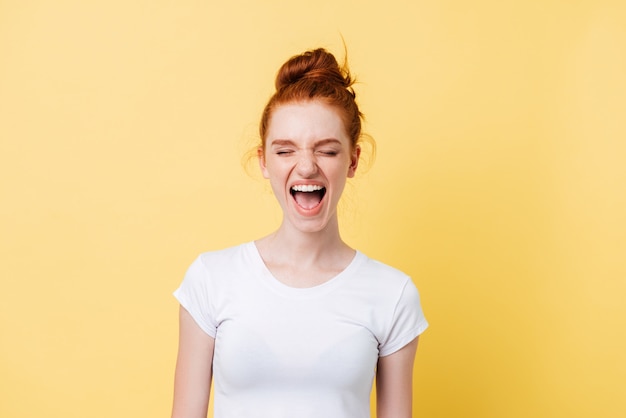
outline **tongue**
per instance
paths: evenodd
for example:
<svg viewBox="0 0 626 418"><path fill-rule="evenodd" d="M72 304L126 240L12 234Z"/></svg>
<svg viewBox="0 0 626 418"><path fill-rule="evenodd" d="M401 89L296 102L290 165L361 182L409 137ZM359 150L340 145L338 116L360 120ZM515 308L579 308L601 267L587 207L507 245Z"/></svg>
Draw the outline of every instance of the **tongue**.
<svg viewBox="0 0 626 418"><path fill-rule="evenodd" d="M298 205L305 209L311 209L317 206L320 202L322 198L322 194L321 191L316 191L312 192L295 192L294 196L296 201Z"/></svg>

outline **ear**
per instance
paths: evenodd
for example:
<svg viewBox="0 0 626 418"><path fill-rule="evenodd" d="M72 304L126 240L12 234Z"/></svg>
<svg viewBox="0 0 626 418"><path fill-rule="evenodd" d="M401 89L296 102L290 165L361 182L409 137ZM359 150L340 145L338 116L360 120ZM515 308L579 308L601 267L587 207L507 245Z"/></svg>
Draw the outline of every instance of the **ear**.
<svg viewBox="0 0 626 418"><path fill-rule="evenodd" d="M350 178L354 177L359 162L361 151L360 145L356 145L353 150L350 157L351 158L350 165L348 169L348 172L347 177Z"/></svg>
<svg viewBox="0 0 626 418"><path fill-rule="evenodd" d="M269 179L269 174L267 169L266 164L263 147L259 147L257 150L257 155L259 164L262 174L264 178Z"/></svg>

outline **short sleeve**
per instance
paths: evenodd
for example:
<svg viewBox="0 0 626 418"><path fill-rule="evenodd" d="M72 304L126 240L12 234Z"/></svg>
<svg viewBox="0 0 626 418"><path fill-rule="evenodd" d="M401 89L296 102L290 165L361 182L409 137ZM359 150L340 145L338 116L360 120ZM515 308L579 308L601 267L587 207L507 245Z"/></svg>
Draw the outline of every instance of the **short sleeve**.
<svg viewBox="0 0 626 418"><path fill-rule="evenodd" d="M419 294L417 289L411 280L408 277L396 305L391 323L386 337L379 347L379 356L382 357L389 355L399 350L428 328L428 324L422 310Z"/></svg>
<svg viewBox="0 0 626 418"><path fill-rule="evenodd" d="M209 276L208 272L202 261L201 255L190 265L180 286L174 293L175 297L179 302L190 314L195 321L203 331L213 338L215 338L217 328L214 317L211 301L211 296Z"/></svg>

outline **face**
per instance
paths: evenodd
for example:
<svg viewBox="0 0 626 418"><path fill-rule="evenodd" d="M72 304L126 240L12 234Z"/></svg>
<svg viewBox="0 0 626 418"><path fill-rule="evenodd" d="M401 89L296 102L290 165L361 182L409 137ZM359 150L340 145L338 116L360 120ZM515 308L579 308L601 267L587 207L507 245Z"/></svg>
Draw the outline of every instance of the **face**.
<svg viewBox="0 0 626 418"><path fill-rule="evenodd" d="M274 193L282 208L285 221L300 231L309 232L323 231L329 225L337 225L336 208L348 177L353 177L358 164L360 149L352 146L339 113L333 107L314 101L285 104L274 109L265 140L265 150L259 150L259 159L262 172L265 178L269 179Z"/></svg>

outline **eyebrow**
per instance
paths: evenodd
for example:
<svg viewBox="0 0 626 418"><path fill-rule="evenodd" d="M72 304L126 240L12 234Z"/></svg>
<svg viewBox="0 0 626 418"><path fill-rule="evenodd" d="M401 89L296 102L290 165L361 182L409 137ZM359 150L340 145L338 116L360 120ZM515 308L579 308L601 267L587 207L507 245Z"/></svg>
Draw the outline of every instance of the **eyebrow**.
<svg viewBox="0 0 626 418"><path fill-rule="evenodd" d="M323 139L315 142L314 145L316 147L331 144L337 144L341 145L341 141L337 139L333 138L326 138L328 139ZM276 139L271 141L271 146L282 146L295 145L294 141L287 139Z"/></svg>

